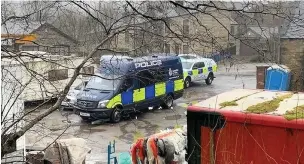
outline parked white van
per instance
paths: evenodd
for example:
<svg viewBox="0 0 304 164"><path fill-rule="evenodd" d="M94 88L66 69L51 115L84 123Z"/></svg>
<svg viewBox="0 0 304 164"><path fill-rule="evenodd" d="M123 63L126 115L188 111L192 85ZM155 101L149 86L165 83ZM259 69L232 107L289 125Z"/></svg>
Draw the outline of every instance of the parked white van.
<svg viewBox="0 0 304 164"><path fill-rule="evenodd" d="M187 88L190 86L191 82L193 82L205 80L206 84L209 85L211 84L215 77L215 72L217 72L217 66L216 62L212 59L208 58L203 58L199 57L201 58L189 59L181 59L183 68L184 82L184 87Z"/></svg>

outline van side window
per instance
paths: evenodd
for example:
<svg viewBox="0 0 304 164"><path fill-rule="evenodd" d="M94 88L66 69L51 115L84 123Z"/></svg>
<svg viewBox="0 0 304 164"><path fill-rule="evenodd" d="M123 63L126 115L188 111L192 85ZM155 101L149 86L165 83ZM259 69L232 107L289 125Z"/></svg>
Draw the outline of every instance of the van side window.
<svg viewBox="0 0 304 164"><path fill-rule="evenodd" d="M128 89L132 89L133 85L133 79L132 78L129 78L125 79L121 87L122 91L127 91Z"/></svg>
<svg viewBox="0 0 304 164"><path fill-rule="evenodd" d="M137 78L139 82L139 86L137 87L142 88L154 83L155 80L153 76L150 72L149 70L144 70L140 72L139 72L136 77L136 80Z"/></svg>
<svg viewBox="0 0 304 164"><path fill-rule="evenodd" d="M160 68L158 68L149 70L153 76L154 77L154 81L155 83L158 82L162 82L166 81L166 72L164 68L162 67Z"/></svg>

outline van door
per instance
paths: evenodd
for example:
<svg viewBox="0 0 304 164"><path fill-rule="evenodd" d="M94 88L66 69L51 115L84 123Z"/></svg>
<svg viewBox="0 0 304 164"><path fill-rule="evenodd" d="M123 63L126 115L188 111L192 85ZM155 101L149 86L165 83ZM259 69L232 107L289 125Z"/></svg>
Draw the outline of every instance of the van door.
<svg viewBox="0 0 304 164"><path fill-rule="evenodd" d="M135 105L133 101L133 91L135 86L133 81L136 79L134 79L129 77L127 78L126 78L122 84L120 89L122 102L124 108L134 107L133 106Z"/></svg>
<svg viewBox="0 0 304 164"><path fill-rule="evenodd" d="M137 73L134 81L135 85L133 92L133 100L135 104L135 107L139 109L146 108L147 108L150 100L148 100L149 96L150 98L153 93L154 95L154 78L151 73L147 70L144 70ZM153 97L152 99L154 99Z"/></svg>
<svg viewBox="0 0 304 164"><path fill-rule="evenodd" d="M202 72L204 72L205 64L204 62L199 62L198 65L198 72L199 72L198 76L198 80L205 80L206 79L206 75Z"/></svg>

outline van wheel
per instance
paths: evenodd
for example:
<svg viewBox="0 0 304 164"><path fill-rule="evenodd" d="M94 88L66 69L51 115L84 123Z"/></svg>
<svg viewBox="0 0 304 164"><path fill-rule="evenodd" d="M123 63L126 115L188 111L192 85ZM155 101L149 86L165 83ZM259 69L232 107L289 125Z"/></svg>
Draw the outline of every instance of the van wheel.
<svg viewBox="0 0 304 164"><path fill-rule="evenodd" d="M187 77L184 82L184 88L186 88L190 87L190 85L191 81L189 77Z"/></svg>
<svg viewBox="0 0 304 164"><path fill-rule="evenodd" d="M119 107L115 107L112 112L110 119L111 122L116 123L120 122L121 118L121 109Z"/></svg>
<svg viewBox="0 0 304 164"><path fill-rule="evenodd" d="M172 96L171 95L167 95L164 99L164 101L162 105L160 106L165 109L169 109L173 106L173 102L174 100Z"/></svg>
<svg viewBox="0 0 304 164"><path fill-rule="evenodd" d="M205 78L205 81L207 85L211 85L213 81L213 75L211 74L209 74L207 78L206 80Z"/></svg>

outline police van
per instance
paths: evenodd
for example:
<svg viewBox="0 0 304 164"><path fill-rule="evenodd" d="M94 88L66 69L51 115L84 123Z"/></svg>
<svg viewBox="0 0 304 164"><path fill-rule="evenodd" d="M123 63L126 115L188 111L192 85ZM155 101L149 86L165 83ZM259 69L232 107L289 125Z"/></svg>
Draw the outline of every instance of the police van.
<svg viewBox="0 0 304 164"><path fill-rule="evenodd" d="M100 64L100 69L88 82L84 90L77 95L77 102L75 107L79 112L80 117L84 120L90 121L99 120L110 121L115 123L120 121L123 116L128 114L131 111L138 111L145 108L162 106L164 108L170 108L173 104L173 100L182 97L184 88L182 64L180 58L176 56L160 56L154 55L150 56L130 59L110 60L103 60Z"/></svg>
<svg viewBox="0 0 304 164"><path fill-rule="evenodd" d="M194 59L181 59L183 68L184 86L186 88L188 88L190 86L191 82L193 82L205 80L206 84L209 85L211 84L215 77L215 72L217 72L217 66L216 62L212 59L208 58L198 58Z"/></svg>

